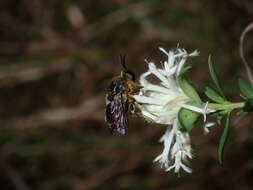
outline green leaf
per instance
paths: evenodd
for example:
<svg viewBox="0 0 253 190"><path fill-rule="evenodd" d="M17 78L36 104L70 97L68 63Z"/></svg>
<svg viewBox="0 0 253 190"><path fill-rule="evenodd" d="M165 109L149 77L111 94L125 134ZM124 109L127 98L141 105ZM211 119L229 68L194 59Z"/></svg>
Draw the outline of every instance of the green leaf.
<svg viewBox="0 0 253 190"><path fill-rule="evenodd" d="M181 108L178 113L178 117L180 125L180 130L183 132L187 132L191 131L191 130L195 125L195 124L199 118L200 114L197 113L187 109L183 108Z"/></svg>
<svg viewBox="0 0 253 190"><path fill-rule="evenodd" d="M185 79L183 75L180 75L178 78L178 82L181 88L187 96L193 100L198 103L201 103L201 100L197 92L191 84Z"/></svg>
<svg viewBox="0 0 253 190"><path fill-rule="evenodd" d="M217 75L214 69L211 58L211 56L210 54L208 60L209 70L210 74L213 81L218 91L223 98L225 98L225 96L220 86Z"/></svg>
<svg viewBox="0 0 253 190"><path fill-rule="evenodd" d="M238 81L238 85L242 95L247 99L252 99L253 97L253 88L250 83L242 78L239 78Z"/></svg>
<svg viewBox="0 0 253 190"><path fill-rule="evenodd" d="M228 102L222 97L213 89L207 86L205 92L206 96L215 102L222 104L223 104L230 103Z"/></svg>
<svg viewBox="0 0 253 190"><path fill-rule="evenodd" d="M231 113L227 114L226 120L225 127L222 134L221 138L220 138L218 150L219 162L222 163L224 154L224 150L225 144L227 140L229 132L229 126L230 118L230 114Z"/></svg>
<svg viewBox="0 0 253 190"><path fill-rule="evenodd" d="M190 66L185 66L187 67L183 67L180 72L179 77L186 73L188 71L193 67Z"/></svg>

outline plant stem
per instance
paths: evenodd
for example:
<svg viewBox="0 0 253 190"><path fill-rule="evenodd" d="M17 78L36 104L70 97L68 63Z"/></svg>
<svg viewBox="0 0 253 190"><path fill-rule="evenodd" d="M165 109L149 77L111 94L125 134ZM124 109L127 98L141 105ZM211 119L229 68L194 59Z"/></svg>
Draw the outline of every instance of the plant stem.
<svg viewBox="0 0 253 190"><path fill-rule="evenodd" d="M240 109L244 107L245 106L245 102L239 102L237 103L224 104L210 103L208 104L208 108L218 110L227 110Z"/></svg>

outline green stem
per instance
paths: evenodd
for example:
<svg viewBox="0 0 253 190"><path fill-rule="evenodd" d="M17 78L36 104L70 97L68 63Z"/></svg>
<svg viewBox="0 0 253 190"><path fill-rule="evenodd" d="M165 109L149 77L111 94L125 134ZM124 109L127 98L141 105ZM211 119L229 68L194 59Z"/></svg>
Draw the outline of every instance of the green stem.
<svg viewBox="0 0 253 190"><path fill-rule="evenodd" d="M210 103L208 104L208 108L218 110L229 110L240 109L244 107L245 106L245 102L239 102L237 103L224 104Z"/></svg>

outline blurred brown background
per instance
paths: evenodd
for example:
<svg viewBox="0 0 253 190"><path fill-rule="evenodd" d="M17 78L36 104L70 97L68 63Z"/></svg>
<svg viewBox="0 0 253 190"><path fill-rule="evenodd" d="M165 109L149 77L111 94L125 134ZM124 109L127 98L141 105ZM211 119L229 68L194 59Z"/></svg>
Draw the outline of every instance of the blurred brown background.
<svg viewBox="0 0 253 190"><path fill-rule="evenodd" d="M189 74L193 82L198 85L198 90L203 90L203 86L210 83L207 66L207 56L212 53L214 63L226 91L233 101L240 100L236 83L236 76L245 76L245 72L238 54L239 37L244 28L253 20L253 2L249 0L228 0L224 1L214 0L193 0L189 1L175 0L168 1L150 0L144 1L96 0L0 0L0 177L0 190L103 190L107 189L126 190L162 190L166 189L181 190L187 189L198 190L226 190L246 190L253 189L253 135L252 120L249 115L232 127L230 139L226 147L224 165L219 165L217 157L217 146L222 130L222 126L212 129L209 135L205 136L200 125L191 132L195 157L191 163L194 173L190 175L184 174L179 178L173 172L166 173L151 161L162 151L162 145L157 141L164 131L164 126L149 125L140 119L132 118L127 136L111 135L104 120L104 89L111 78L119 73L121 68L117 62L117 57L120 53L127 54L128 66L139 75L147 69L143 59L161 60L166 58L158 50L158 45L170 50L178 45L190 51L197 49L201 52L200 56L189 61L194 67ZM248 34L245 46L247 60L252 64L253 42L252 34Z"/></svg>

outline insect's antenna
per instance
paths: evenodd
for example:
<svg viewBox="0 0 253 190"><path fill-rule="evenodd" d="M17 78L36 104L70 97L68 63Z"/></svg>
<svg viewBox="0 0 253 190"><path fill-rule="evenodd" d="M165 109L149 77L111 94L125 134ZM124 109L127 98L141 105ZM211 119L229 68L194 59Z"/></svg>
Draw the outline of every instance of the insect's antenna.
<svg viewBox="0 0 253 190"><path fill-rule="evenodd" d="M126 64L126 60L125 62L126 59L126 56L124 55L119 55L119 62L125 71L127 70Z"/></svg>

